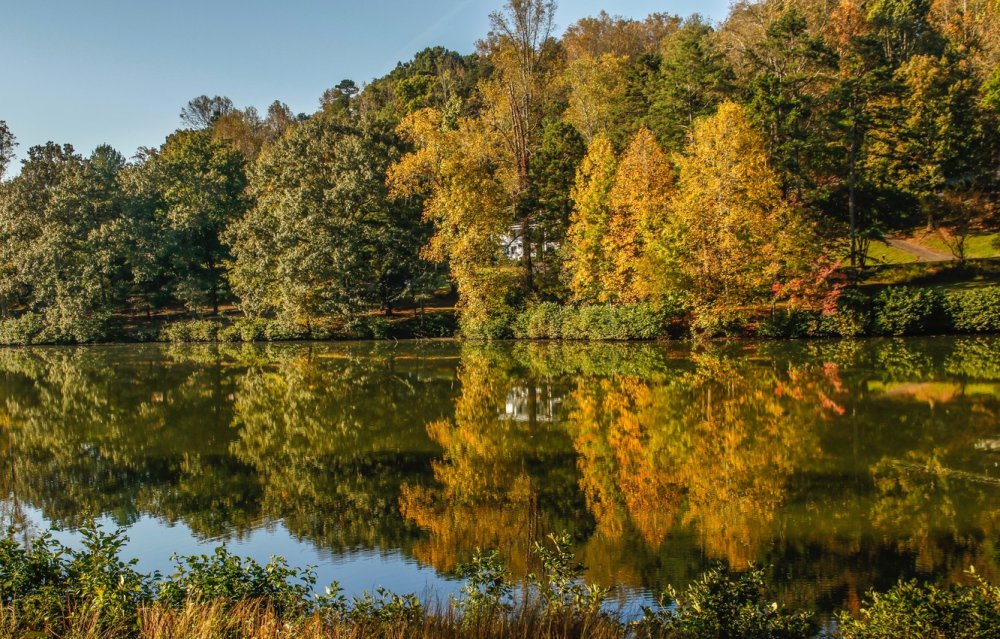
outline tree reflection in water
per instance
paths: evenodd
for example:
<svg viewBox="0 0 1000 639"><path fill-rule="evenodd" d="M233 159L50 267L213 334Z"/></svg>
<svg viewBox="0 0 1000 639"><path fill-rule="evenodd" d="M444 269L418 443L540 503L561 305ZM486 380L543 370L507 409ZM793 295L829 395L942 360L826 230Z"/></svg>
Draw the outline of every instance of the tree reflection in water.
<svg viewBox="0 0 1000 639"><path fill-rule="evenodd" d="M914 574L953 578L969 567L997 580L1000 504L1000 337L826 342L730 343L692 350L680 344L295 344L262 346L40 348L0 350L0 517L19 534L32 534L27 510L39 510L47 523L71 528L100 515L126 526L145 514L168 524L182 522L204 539L237 538L279 521L299 542L338 553L360 548L396 550L447 573L479 547L498 547L519 577L534 569L530 546L547 532L570 530L593 581L643 590L686 581L717 559L740 569L751 561L771 565L787 599L823 610L855 601L858 593Z"/></svg>

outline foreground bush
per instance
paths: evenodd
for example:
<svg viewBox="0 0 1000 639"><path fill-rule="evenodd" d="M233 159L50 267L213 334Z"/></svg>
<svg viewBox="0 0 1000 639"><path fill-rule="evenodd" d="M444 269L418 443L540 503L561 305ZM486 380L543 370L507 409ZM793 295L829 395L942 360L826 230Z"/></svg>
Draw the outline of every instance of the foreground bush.
<svg viewBox="0 0 1000 639"><path fill-rule="evenodd" d="M884 594L872 593L857 618L841 613L840 618L841 634L844 639L893 639L901 637L912 637L922 639L980 639L1000 637L1000 588L988 585L976 576L971 586L954 585L944 588L913 582L902 582Z"/></svg>
<svg viewBox="0 0 1000 639"><path fill-rule="evenodd" d="M318 596L314 571L291 568L278 557L264 565L234 556L222 547L208 556L175 557L176 568L170 576L141 574L119 557L125 536L86 528L81 550L68 549L44 534L26 548L9 539L0 541L0 637L58 637L118 639L199 637L214 638L349 638L376 637L479 638L522 637L621 639L628 637L676 639L785 639L815 637L819 629L811 615L785 609L769 594L760 568L737 574L716 567L681 592L670 588L634 622L603 606L610 591L583 582L583 567L573 559L568 536L553 536L535 547L543 574L528 577L527 590L515 585L496 552L480 552L457 572L466 580L459 596L444 604L428 607L413 595L398 595L382 590L347 599L335 583ZM997 637L1000 630L1000 589L975 579L971 586L940 587L902 582L885 594L869 594L857 618L844 613L837 617L844 639L903 637Z"/></svg>
<svg viewBox="0 0 1000 639"><path fill-rule="evenodd" d="M94 635L132 636L137 629L140 608L152 600L154 591L153 579L134 570L135 561L125 562L118 557L126 539L120 532L107 534L95 529L82 530L83 544L82 550L69 550L45 535L35 539L28 550L8 539L0 541L0 603L2 607L0 631L10 635L19 636L29 631L45 631L57 636L77 634L82 627Z"/></svg>
<svg viewBox="0 0 1000 639"><path fill-rule="evenodd" d="M657 608L645 610L643 618L636 623L641 635L659 637L695 638L712 637L724 637L732 639L791 639L815 636L818 628L809 614L788 611L766 596L763 570L753 569L744 575L734 576L719 569L711 569L681 594L669 587L662 597Z"/></svg>
<svg viewBox="0 0 1000 639"><path fill-rule="evenodd" d="M348 600L335 582L321 595L315 595L315 572L291 568L279 557L264 565L232 555L223 547L211 554L174 558L176 569L170 576L144 575L134 570L134 562L122 562L118 557L126 539L120 531L108 534L96 529L84 529L82 550L67 549L45 534L35 539L28 549L9 539L0 541L0 637L38 636L122 639L138 637L461 637L474 636L623 637L626 626L598 609L607 591L581 585L582 567L573 563L566 537L552 538L552 548L539 546L538 552L547 571L534 579L533 596L513 599L514 586L495 553L479 553L470 565L459 570L468 579L460 597L446 607L430 610L414 595L398 595L381 589Z"/></svg>

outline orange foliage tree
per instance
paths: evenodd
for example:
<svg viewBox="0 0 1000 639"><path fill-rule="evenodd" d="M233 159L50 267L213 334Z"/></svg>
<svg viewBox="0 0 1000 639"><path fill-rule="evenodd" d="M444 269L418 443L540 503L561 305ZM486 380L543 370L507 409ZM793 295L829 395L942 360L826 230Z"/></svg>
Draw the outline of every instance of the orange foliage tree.
<svg viewBox="0 0 1000 639"><path fill-rule="evenodd" d="M620 160L609 197L612 215L604 245L611 262L611 270L606 275L603 283L608 299L627 303L647 300L659 293L664 293L669 286L669 264L673 241L669 217L669 206L674 184L673 166L649 129L642 127L636 134Z"/></svg>

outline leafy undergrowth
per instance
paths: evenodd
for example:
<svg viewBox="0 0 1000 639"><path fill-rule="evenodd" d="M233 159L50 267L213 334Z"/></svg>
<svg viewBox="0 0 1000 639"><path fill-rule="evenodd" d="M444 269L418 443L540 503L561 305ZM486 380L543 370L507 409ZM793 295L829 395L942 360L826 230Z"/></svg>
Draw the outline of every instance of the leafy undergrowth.
<svg viewBox="0 0 1000 639"><path fill-rule="evenodd" d="M552 536L534 549L544 570L529 577L527 586L515 587L496 552L478 552L471 563L458 569L465 582L460 595L439 606L427 606L414 595L398 595L382 590L347 599L335 583L318 596L314 571L291 568L278 557L264 565L232 555L224 547L207 556L175 557L176 569L170 576L142 574L118 557L126 539L120 531L108 534L93 528L84 530L81 550L68 549L44 534L25 547L9 539L0 542L0 636L94 639L229 638L236 639L404 637L449 638L544 637L554 639L584 638L800 638L817 636L819 628L810 613L787 610L771 598L761 568L735 573L719 568L711 569L681 593L670 588L636 620L628 621L604 606L608 590L582 582L583 567L574 561L568 536ZM841 613L837 622L844 639L914 636L925 637L994 637L1000 627L1000 590L973 576L968 585L944 588L912 582L900 583L886 594L869 594L857 616Z"/></svg>

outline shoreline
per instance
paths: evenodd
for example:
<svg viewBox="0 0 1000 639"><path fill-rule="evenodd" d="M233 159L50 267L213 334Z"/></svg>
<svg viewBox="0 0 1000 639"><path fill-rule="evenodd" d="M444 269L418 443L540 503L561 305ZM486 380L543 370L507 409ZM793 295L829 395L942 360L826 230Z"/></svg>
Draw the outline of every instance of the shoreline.
<svg viewBox="0 0 1000 639"><path fill-rule="evenodd" d="M0 320L0 346L17 346L104 343L237 343L299 341L414 340L439 339L492 340L508 339L610 342L641 342L663 340L850 338L879 336L988 334L1000 332L1000 258L969 264L913 269L898 265L869 269L869 281L844 288L821 306L804 306L800 300L759 300L754 306L697 308L682 300L627 303L575 303L533 302L500 309L487 320L466 321L452 296L442 293L424 307L403 306L390 315L370 311L342 317L322 315L290 322L273 318L247 317L232 304L207 314L177 308L162 310L153 315L127 311L87 320L94 328L79 334L54 328L45 313L26 312Z"/></svg>
<svg viewBox="0 0 1000 639"><path fill-rule="evenodd" d="M399 594L380 588L348 598L336 581L320 592L314 567L294 567L278 555L263 565L218 546L211 554L175 556L172 574L142 573L119 555L128 538L122 529L110 533L91 525L80 530L86 541L81 549L66 547L44 532L29 544L0 538L0 636L96 637L122 639L186 636L291 637L525 637L623 639L630 637L785 637L799 639L834 636L846 639L931 632L936 636L979 636L1000 624L1000 589L970 569L959 582L946 585L902 579L882 591L868 590L858 604L825 612L777 600L772 569L752 565L734 570L721 564L706 570L681 590L668 586L637 614L612 604L615 590L585 582L585 567L576 562L568 533L536 541L532 552L543 570L520 582L513 578L496 550L478 550L470 563L455 569L463 587L445 603L433 594Z"/></svg>

